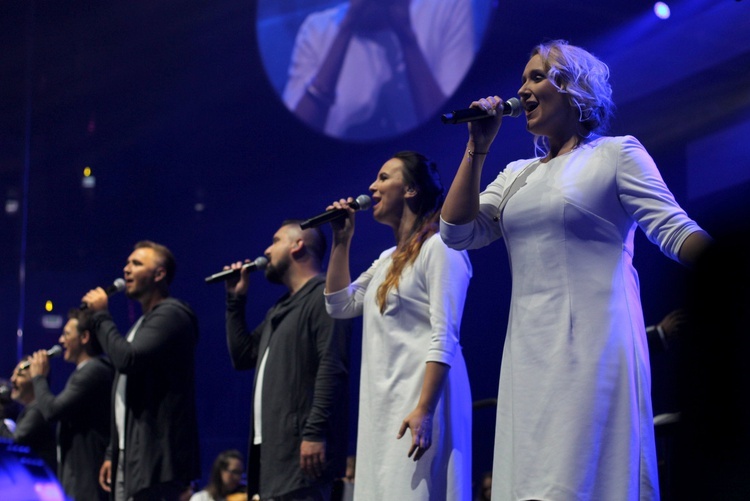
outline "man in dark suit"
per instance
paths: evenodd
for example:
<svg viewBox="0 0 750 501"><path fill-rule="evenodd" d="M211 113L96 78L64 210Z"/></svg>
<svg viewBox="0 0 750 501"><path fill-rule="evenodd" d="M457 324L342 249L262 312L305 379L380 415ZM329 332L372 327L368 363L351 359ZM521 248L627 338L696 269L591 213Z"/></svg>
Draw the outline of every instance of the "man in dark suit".
<svg viewBox="0 0 750 501"><path fill-rule="evenodd" d="M77 366L61 393L56 396L51 392L47 378L50 368L47 352L43 350L35 352L31 360L30 371L36 397L37 407L47 421L58 420L58 475L67 496L77 501L107 499L108 495L98 484L98 474L109 441L111 408L110 397L114 373L110 362L101 356L102 350L97 340L88 329L91 313L85 310L76 309L70 311L59 342L64 349L64 360Z"/></svg>
<svg viewBox="0 0 750 501"><path fill-rule="evenodd" d="M90 291L82 299L93 312L91 328L117 371L113 391L111 454L102 465L99 481L105 490L113 490L115 501L135 500L176 500L186 493L191 481L200 477L199 445L195 403L195 350L198 340L198 324L196 316L187 304L169 296L169 286L174 276L176 265L172 253L165 246L149 241L143 241L136 244L124 267L125 294L141 304L143 314L125 336L121 335L107 309L108 301L107 293L101 287Z"/></svg>
<svg viewBox="0 0 750 501"><path fill-rule="evenodd" d="M259 492L261 499L305 501L330 500L334 480L344 472L347 444L348 347L350 322L333 319L326 313L324 299L325 278L321 274L321 263L325 255L326 241L319 228L302 230L298 221L285 221L264 253L269 262L264 273L270 282L284 285L287 291L267 313L264 321L252 331L247 329L245 310L249 280L247 268L227 283L226 329L228 345L233 365L237 370L256 369L253 400L253 431L251 437L248 483L252 493ZM230 268L239 269L243 263L235 262Z"/></svg>

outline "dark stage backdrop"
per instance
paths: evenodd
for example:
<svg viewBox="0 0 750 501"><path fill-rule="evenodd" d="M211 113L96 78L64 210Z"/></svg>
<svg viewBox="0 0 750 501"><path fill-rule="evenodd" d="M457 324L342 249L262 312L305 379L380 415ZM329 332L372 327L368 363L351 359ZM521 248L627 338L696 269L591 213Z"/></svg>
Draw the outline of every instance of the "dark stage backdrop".
<svg viewBox="0 0 750 501"><path fill-rule="evenodd" d="M619 113L612 132L635 134L651 151L679 202L710 231L720 232L748 210L747 120L750 56L750 4L726 0L675 2L671 20L660 22L653 17L650 2L626 0L607 3L510 0L489 3L490 17L474 61L458 90L426 122L394 138L348 143L311 130L286 109L264 69L256 36L256 2L232 0L174 2L4 2L0 7L0 93L0 179L5 210L0 220L2 258L0 262L0 374L9 377L18 355L55 344L61 328L41 325L47 300L52 301L52 315L63 315L89 288L113 282L136 240L151 239L168 245L179 262L172 294L192 304L200 319L201 337L198 349L198 405L204 480L217 453L226 448L247 450L252 374L232 371L225 344L223 285L206 285L202 280L232 260L261 256L282 219L319 214L333 199L365 193L381 164L397 151L412 148L435 158L448 187L468 140L465 126L442 125L441 112L467 107L472 100L489 95L514 96L530 49L542 40L563 37L610 61ZM511 284L504 245L498 244L469 253L475 268L463 320L462 341L475 401L496 396ZM685 270L667 259L639 233L636 254L647 322L655 322L680 303ZM485 167L484 185L509 161L533 155L532 140L521 119L507 119ZM391 232L362 212L358 218L351 272L363 271L394 240ZM475 409L474 477L491 468L495 408ZM736 155L714 162L710 154L699 159L696 172L723 171L723 184L711 185L711 174L699 181L704 188L691 197L691 145L704 152L734 133L743 140L730 143ZM284 289L268 284L258 273L251 286L249 323L256 324ZM360 341L358 329L352 341L352 364L350 448L354 454ZM122 331L138 317L140 308L119 295L110 302ZM59 360L52 361L54 387L60 390L71 369ZM82 187L83 170L89 166L96 186ZM280 61L289 56L279 48Z"/></svg>

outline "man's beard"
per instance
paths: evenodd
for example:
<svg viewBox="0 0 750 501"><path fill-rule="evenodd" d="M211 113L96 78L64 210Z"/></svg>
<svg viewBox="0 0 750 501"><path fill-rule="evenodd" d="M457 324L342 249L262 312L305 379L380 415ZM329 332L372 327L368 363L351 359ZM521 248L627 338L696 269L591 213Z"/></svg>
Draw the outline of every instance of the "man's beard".
<svg viewBox="0 0 750 501"><path fill-rule="evenodd" d="M279 260L277 263L267 265L265 272L265 276L268 281L275 284L283 284L283 279L289 269L290 263L288 258Z"/></svg>

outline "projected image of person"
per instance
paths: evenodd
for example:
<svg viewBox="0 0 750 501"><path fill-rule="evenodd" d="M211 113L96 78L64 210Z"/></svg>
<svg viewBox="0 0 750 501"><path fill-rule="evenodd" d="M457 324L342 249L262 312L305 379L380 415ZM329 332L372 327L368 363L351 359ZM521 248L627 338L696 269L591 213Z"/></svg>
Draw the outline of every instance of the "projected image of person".
<svg viewBox="0 0 750 501"><path fill-rule="evenodd" d="M503 237L509 254L513 280L510 313L500 374L492 500L659 499L650 389L649 359L636 270L633 266L634 234L637 225L669 258L690 265L711 240L679 206L644 147L632 136L612 137L604 136L613 108L608 66L583 49L558 39L535 47L522 74L518 94L525 111L528 131L534 135L540 157L510 162L481 194L480 187L481 170L502 122L501 114L469 124L469 142L442 211L441 236L448 245L457 249L479 248ZM503 103L497 95L473 102L471 106L493 112Z"/></svg>
<svg viewBox="0 0 750 501"><path fill-rule="evenodd" d="M351 0L335 7L309 15L302 25L296 38L283 97L286 106L307 124L334 137L363 140L393 135L412 129L431 115L455 90L470 66L474 55L474 26L471 0Z"/></svg>
<svg viewBox="0 0 750 501"><path fill-rule="evenodd" d="M326 283L326 304L328 312L337 319L363 315L363 330L357 453L354 492L354 500L471 500L471 398L467 372L459 341L459 331L467 289L472 271L467 253L448 248L437 235L439 215L443 200L443 187L434 163L416 152L400 152L382 166L370 188L374 202L373 213L375 220L393 229L397 245L384 251L371 267L352 282L349 269L349 252L354 230L354 211L344 199L336 202L329 208L347 208L348 218L332 222L333 241ZM407 429L411 435L409 443L396 440L406 435Z"/></svg>

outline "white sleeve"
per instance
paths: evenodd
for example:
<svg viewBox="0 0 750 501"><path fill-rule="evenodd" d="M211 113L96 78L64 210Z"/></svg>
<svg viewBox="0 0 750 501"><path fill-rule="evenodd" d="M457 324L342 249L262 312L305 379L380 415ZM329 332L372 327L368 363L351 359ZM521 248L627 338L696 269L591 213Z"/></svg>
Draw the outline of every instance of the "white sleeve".
<svg viewBox="0 0 750 501"><path fill-rule="evenodd" d="M434 237L425 242L419 256L417 272L424 276L429 304L431 339L426 358L427 362L439 362L451 365L456 354L460 347L460 328L467 290L472 273L471 263L466 252L453 250L445 245L440 238Z"/></svg>
<svg viewBox="0 0 750 501"><path fill-rule="evenodd" d="M631 136L624 136L619 154L616 178L619 198L624 208L634 219L650 241L658 245L664 254L677 261L680 248L687 237L700 228L677 203L673 195L664 182L652 158L638 140Z"/></svg>
<svg viewBox="0 0 750 501"><path fill-rule="evenodd" d="M502 237L502 234L499 223L496 219L498 215L498 209L502 200L502 196L506 182L507 169L498 175L496 179L480 194L480 201L479 214L474 221L459 225L449 223L440 218L440 235L444 242L451 248L460 250L481 248Z"/></svg>
<svg viewBox="0 0 750 501"><path fill-rule="evenodd" d="M329 292L324 293L326 306L326 310L331 317L336 318L352 318L361 315L363 311L364 296L368 286L380 261L385 255L381 254L380 258L374 261L371 266L346 288L339 291Z"/></svg>

